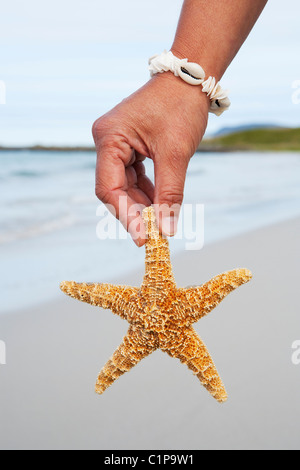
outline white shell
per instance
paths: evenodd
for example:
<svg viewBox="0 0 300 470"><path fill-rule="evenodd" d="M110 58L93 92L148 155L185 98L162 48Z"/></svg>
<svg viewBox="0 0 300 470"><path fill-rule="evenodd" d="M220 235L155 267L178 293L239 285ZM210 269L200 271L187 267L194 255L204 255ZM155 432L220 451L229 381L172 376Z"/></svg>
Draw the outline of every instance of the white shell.
<svg viewBox="0 0 300 470"><path fill-rule="evenodd" d="M226 97L222 99L215 99L211 101L211 103L209 111L217 116L219 116L226 110L230 107L231 103L228 97Z"/></svg>
<svg viewBox="0 0 300 470"><path fill-rule="evenodd" d="M187 62L186 64L182 65L180 64L177 71L178 75L186 82L192 85L198 85L202 84L205 78L205 73L203 69L199 64L195 63L191 63Z"/></svg>
<svg viewBox="0 0 300 470"><path fill-rule="evenodd" d="M156 55L151 56L148 61L148 65L151 65L151 63L155 58L159 56L159 54L154 54Z"/></svg>
<svg viewBox="0 0 300 470"><path fill-rule="evenodd" d="M174 75L179 77L190 85L202 85L202 92L207 94L211 101L209 112L216 114L215 115L220 116L224 111L230 107L230 101L228 97L228 90L223 90L219 82L217 82L215 78L210 76L205 81L205 73L202 67L196 63L189 63L187 58L181 59L175 57L171 51L167 52L166 49L163 53L152 56L149 60L149 69L151 76L161 72L171 71Z"/></svg>

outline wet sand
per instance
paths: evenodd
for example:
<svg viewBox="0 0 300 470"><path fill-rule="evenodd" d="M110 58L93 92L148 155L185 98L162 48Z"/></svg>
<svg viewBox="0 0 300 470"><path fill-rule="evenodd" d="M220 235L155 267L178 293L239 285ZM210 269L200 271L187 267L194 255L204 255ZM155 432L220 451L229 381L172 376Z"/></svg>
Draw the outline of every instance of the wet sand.
<svg viewBox="0 0 300 470"><path fill-rule="evenodd" d="M209 349L229 395L226 404L218 404L185 366L160 351L155 352L118 380L101 396L94 394L94 385L99 371L119 344L127 329L127 323L109 311L96 308L61 295L61 300L30 309L0 315L0 339L6 343L6 365L0 365L0 449L158 449L300 449L300 366L292 363L292 343L300 337L299 278L300 250L300 219L295 219L206 246L200 251L187 251L172 258L174 273L178 286L197 285L224 271L238 267L248 267L253 273L252 281L233 292L211 313L196 324L195 328ZM125 279L115 279L118 284L140 285L143 274L141 270Z"/></svg>

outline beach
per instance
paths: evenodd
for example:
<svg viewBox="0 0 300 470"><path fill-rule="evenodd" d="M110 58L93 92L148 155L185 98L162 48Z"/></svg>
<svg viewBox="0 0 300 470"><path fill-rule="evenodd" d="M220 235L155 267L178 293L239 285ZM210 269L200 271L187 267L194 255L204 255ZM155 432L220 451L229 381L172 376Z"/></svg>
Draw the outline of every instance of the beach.
<svg viewBox="0 0 300 470"><path fill-rule="evenodd" d="M204 1L200 11L192 0L174 0L126 3L85 1L77 4L53 0L50 5L31 0L25 3L6 2L2 9L0 102L0 450L100 450L100 465L185 464L202 465L202 450L300 450L300 323L299 319L300 205L300 120L299 30L300 4L294 0L284 10L281 2L230 2L216 11ZM121 222L132 232L123 217L130 201L161 204L168 200L179 201L183 198L175 236L168 238L173 271L178 290L176 297L170 269L166 269L167 251L152 250L155 243L147 245L146 279L156 281L137 291L145 276L145 247L138 248ZM73 282L97 284L92 297L104 291L109 306L121 310L130 297L130 333L128 322L111 311L67 297L76 290ZM208 314L192 325L209 351L227 393L188 321L218 302L230 289L230 294ZM158 349L125 372L101 394L102 387L159 344L163 350ZM113 289L102 284L132 286L136 288ZM119 211L102 201L115 202L118 196ZM211 103L208 115L202 91ZM174 80L158 78L165 70ZM197 110L194 96L204 104ZM274 73L275 63L280 63L280 73ZM196 294L191 288L205 284ZM119 370L110 372L119 359ZM143 166L155 192L143 174ZM236 268L236 274L220 275Z"/></svg>
<svg viewBox="0 0 300 470"><path fill-rule="evenodd" d="M95 167L96 155L91 152L12 152L0 152L0 181L1 187L0 210L0 273L1 293L0 314L28 308L59 297L57 286L62 279L75 279L81 282L90 279L100 282L113 282L115 278L143 268L144 255L142 250L138 250L120 225L115 224L108 232L105 222L104 205L95 197ZM177 236L170 240L171 252L175 254L193 248L212 243L265 226L300 216L300 152L237 152L217 153L198 153L192 158L188 169L183 207ZM145 163L147 173L153 181L154 177L152 160L147 159ZM196 218L196 208L201 210ZM201 221L197 226L195 219ZM200 214L203 208L203 220Z"/></svg>
<svg viewBox="0 0 300 470"><path fill-rule="evenodd" d="M300 218L296 217L209 243L199 250L171 253L175 278L178 286L199 285L220 273L238 267L246 267L253 272L253 280L229 295L215 310L195 324L195 328L207 346L226 387L229 397L227 403L219 404L213 399L187 367L158 350L118 380L101 396L94 394L94 386L98 373L121 341L128 328L127 322L107 311L65 297L62 293L52 300L0 315L0 338L6 344L6 365L0 365L1 398L0 403L0 449L103 449L108 450L121 449L206 449L299 449L300 421L300 366L292 362L293 342L300 339L299 304ZM115 275L115 283L139 286L142 280L144 267L140 266L134 271Z"/></svg>

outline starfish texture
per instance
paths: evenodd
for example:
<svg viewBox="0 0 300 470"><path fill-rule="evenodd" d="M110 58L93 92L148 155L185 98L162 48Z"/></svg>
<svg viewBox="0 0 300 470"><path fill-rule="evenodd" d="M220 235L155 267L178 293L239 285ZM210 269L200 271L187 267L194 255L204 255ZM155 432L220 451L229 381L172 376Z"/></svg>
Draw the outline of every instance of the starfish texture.
<svg viewBox="0 0 300 470"><path fill-rule="evenodd" d="M216 307L231 291L250 280L252 275L248 269L237 269L220 274L199 287L177 288L173 277L168 240L159 233L156 222L153 207L144 209L143 214L147 235L144 279L140 288L107 284L78 284L74 282L62 282L61 291L74 298L105 309L109 309L114 313L127 320L130 326L121 344L108 361L101 371L96 384L96 392L101 394L118 378L158 348L184 363L198 378L202 384L217 401L224 402L227 398L227 394L209 352L192 325Z"/></svg>

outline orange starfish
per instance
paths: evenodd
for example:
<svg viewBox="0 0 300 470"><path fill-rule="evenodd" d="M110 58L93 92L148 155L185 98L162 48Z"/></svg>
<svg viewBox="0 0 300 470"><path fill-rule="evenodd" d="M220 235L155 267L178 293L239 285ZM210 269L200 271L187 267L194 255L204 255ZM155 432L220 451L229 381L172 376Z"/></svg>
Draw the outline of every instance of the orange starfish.
<svg viewBox="0 0 300 470"><path fill-rule="evenodd" d="M74 282L62 282L61 287L62 291L74 298L111 311L129 322L129 329L121 344L101 371L96 384L96 392L101 394L120 376L131 369L140 361L158 348L187 365L216 400L223 403L227 398L226 391L208 351L206 347L192 326L192 324L213 310L231 291L250 280L252 276L250 271L246 269L237 269L218 275L200 287L177 288L173 277L168 240L160 235L155 219L154 211L152 207L144 209L143 214L147 234L145 268L145 275L141 287L117 286L109 284L78 284Z"/></svg>

